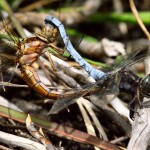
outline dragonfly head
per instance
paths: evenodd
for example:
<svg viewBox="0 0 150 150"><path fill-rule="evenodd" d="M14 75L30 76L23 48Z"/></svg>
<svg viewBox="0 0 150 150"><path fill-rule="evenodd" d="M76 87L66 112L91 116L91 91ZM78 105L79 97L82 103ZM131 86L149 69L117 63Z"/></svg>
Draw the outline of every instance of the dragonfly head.
<svg viewBox="0 0 150 150"><path fill-rule="evenodd" d="M142 81L140 87L141 88L143 93L148 96L150 96L150 74L148 74Z"/></svg>
<svg viewBox="0 0 150 150"><path fill-rule="evenodd" d="M46 43L52 43L56 40L57 34L58 33L57 28L56 28L53 26L49 24L46 24L44 28L43 28L41 33L36 33L36 36L41 40Z"/></svg>

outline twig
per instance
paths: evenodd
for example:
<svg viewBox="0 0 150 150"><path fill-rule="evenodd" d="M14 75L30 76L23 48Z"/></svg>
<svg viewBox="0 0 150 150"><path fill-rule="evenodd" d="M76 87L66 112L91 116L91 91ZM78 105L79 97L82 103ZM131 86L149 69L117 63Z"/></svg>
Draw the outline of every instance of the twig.
<svg viewBox="0 0 150 150"><path fill-rule="evenodd" d="M44 146L36 142L29 140L28 139L17 136L10 134L0 131L0 136L1 134L0 138L0 142L3 143L10 145L13 145L21 147L26 149L33 150L46 150Z"/></svg>
<svg viewBox="0 0 150 150"><path fill-rule="evenodd" d="M139 25L149 40L150 40L150 35L148 31L142 21L139 16L136 8L134 4L134 1L133 0L129 0L130 6L134 16L135 16L136 19Z"/></svg>
<svg viewBox="0 0 150 150"><path fill-rule="evenodd" d="M30 86L26 85L21 85L8 82L0 82L0 86L15 87L21 87L28 88Z"/></svg>
<svg viewBox="0 0 150 150"><path fill-rule="evenodd" d="M130 137L126 136L121 136L123 137L120 137L116 139L111 141L111 143L116 144L120 142L128 139Z"/></svg>

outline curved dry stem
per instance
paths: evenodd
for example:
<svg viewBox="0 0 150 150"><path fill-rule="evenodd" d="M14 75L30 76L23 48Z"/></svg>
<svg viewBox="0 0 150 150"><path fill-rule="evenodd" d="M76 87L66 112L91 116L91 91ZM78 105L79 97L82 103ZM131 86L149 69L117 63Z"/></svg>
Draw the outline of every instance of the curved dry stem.
<svg viewBox="0 0 150 150"><path fill-rule="evenodd" d="M133 13L133 14L135 17L139 25L147 37L148 40L150 40L150 33L149 32L146 28L139 16L136 8L134 4L134 1L133 0L129 0L130 7Z"/></svg>

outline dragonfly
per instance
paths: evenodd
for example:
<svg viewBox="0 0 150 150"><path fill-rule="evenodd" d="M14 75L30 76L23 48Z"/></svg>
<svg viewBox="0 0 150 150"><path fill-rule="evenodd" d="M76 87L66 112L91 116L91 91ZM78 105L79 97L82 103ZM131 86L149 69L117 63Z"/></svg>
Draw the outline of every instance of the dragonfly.
<svg viewBox="0 0 150 150"><path fill-rule="evenodd" d="M67 35L63 24L56 18L52 16L46 16L45 20L45 24L49 24L52 25L58 29L63 42L67 50L74 59L80 66L84 68L87 73L96 80L96 83L89 84L73 90L71 90L58 97L59 100L56 101L52 107L49 114L55 114L57 113L66 107L76 102L77 98L90 95L92 102L96 104L97 106L100 105L100 101L94 101L92 97L96 94L102 99L106 101L110 101L114 98L119 94L119 90L123 90L128 92L132 90L134 97L130 105L137 101L140 107L142 106L141 102L144 96L145 97L150 97L150 74L148 75L143 79L137 76L131 71L126 68L145 58L150 55L150 47L147 47L130 54L130 55L123 59L119 66L116 67L113 72L108 73L104 73L103 71L93 68L89 63L85 61L75 49L72 44Z"/></svg>
<svg viewBox="0 0 150 150"><path fill-rule="evenodd" d="M57 33L57 28L54 27L50 25L46 25L43 29L41 33L35 33L34 37L25 38L21 40L19 38L15 32L8 27L8 25L1 12L0 14L1 14L2 23L6 33L10 37L13 42L12 44L7 45L7 48L5 52L3 51L0 52L0 54L1 68L0 66L1 71L5 69L6 64L8 69L10 65L19 64L19 68L21 72L21 76L23 79L30 87L43 96L49 98L56 99L56 93L51 93L51 91L47 86L42 83L36 71L33 67L32 65L39 57L42 53L43 53L44 49L49 47L55 50L57 56L59 57L63 54L64 50L58 48L52 44L56 39ZM12 51L16 51L16 53L14 53L13 59L8 55L7 54L7 49Z"/></svg>
<svg viewBox="0 0 150 150"><path fill-rule="evenodd" d="M150 55L150 47L148 48L147 46L147 48L139 50L139 51L132 53L127 57L126 57L118 67L114 68L114 71L106 73L102 78L98 80L94 83L91 83L69 91L60 96L60 99L59 96L57 102L56 100L50 111L50 114L55 114L72 104L75 103L78 98L84 96L89 96L89 98L94 105L101 107L103 103L104 104L111 102L114 98L118 96L120 91L133 94L133 98L129 105L131 105L131 110L133 105L133 104L137 103L140 107L141 109L142 107L142 101L144 97L146 97L150 98L150 74L148 74L145 78L141 78L136 75L130 70L127 68L130 66ZM97 97L96 99L94 98Z"/></svg>

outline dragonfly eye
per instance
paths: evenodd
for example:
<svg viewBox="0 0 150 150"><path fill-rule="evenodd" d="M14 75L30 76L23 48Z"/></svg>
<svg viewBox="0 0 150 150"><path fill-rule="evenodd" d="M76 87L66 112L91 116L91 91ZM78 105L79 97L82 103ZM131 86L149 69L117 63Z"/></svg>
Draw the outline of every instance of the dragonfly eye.
<svg viewBox="0 0 150 150"><path fill-rule="evenodd" d="M143 93L149 96L150 96L150 74L148 74L142 81L141 86L141 90L142 88Z"/></svg>

